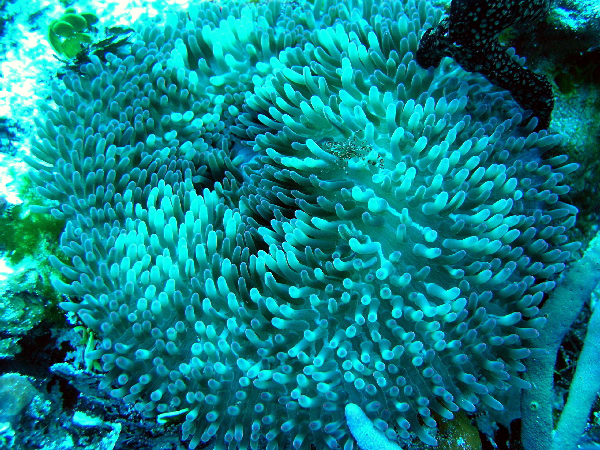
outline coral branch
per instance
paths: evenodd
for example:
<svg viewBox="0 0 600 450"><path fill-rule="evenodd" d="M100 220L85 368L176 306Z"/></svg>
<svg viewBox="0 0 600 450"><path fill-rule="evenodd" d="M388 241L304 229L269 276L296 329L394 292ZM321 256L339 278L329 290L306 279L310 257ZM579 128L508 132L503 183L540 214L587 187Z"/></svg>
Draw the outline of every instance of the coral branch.
<svg viewBox="0 0 600 450"><path fill-rule="evenodd" d="M597 363L600 352L600 313L595 311L589 324L583 352L580 357L567 404L561 418L553 441L552 435L553 423L552 415L553 385L553 376L557 353L561 343L584 304L600 281L600 234L592 242L582 258L573 265L561 283L556 289L541 311L549 320L535 344L539 351L526 360L527 371L524 378L532 384L532 389L525 391L522 397L522 439L525 450L545 450L551 448L565 450L576 447L578 440L582 433L593 401L600 385L600 367Z"/></svg>
<svg viewBox="0 0 600 450"><path fill-rule="evenodd" d="M375 428L372 422L358 405L351 403L345 407L345 412L347 423L351 433L361 450L403 450L400 446L386 438L383 434Z"/></svg>

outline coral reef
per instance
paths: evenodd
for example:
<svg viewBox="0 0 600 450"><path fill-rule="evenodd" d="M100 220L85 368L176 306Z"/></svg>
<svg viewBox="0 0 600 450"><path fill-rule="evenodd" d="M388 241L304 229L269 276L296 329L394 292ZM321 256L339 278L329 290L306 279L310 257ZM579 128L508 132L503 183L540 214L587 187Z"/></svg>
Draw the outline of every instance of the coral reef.
<svg viewBox="0 0 600 450"><path fill-rule="evenodd" d="M274 1L257 5L205 3L141 29L130 46L81 66L81 73L70 72L52 86L55 107L48 103L29 162L39 193L59 206L34 208L67 223L60 240L67 264L55 256L50 260L68 281L54 280L56 289L70 298L60 306L73 313L98 337L99 346L86 356L103 364L102 389L132 405L142 416L163 421L179 417L190 447L238 448L356 448L345 418L346 405L355 404L382 437L401 446L417 439L435 446L437 423L463 411L502 410L504 396L529 385L520 378L529 347L544 322L538 307L578 243L569 243L564 233L574 225L576 209L559 199L569 191L563 177L577 168L563 156L541 159L561 138L538 129L538 119L525 117L509 94L446 58L437 68L421 69L414 60L420 36L440 21L441 12L425 2L352 1L318 1L295 6Z"/></svg>

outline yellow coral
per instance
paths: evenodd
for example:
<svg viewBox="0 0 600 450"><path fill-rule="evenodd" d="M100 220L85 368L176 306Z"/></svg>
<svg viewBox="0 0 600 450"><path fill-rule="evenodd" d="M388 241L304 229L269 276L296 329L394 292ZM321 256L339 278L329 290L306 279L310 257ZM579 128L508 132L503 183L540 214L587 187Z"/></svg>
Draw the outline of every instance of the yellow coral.
<svg viewBox="0 0 600 450"><path fill-rule="evenodd" d="M440 432L438 438L438 450L481 450L482 445L478 429L473 425L468 417L462 412L454 413L455 418L451 421L440 421Z"/></svg>

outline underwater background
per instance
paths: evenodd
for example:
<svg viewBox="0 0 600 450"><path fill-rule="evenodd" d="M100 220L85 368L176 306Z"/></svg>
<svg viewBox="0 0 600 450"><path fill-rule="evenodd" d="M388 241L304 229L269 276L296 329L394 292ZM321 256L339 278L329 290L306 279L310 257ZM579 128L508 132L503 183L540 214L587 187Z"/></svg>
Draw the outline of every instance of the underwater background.
<svg viewBox="0 0 600 450"><path fill-rule="evenodd" d="M595 313L600 277L600 243L598 233L600 4L593 0L451 0L271 0L235 2L0 0L0 449L376 449L491 449L558 450L600 448L600 313Z"/></svg>

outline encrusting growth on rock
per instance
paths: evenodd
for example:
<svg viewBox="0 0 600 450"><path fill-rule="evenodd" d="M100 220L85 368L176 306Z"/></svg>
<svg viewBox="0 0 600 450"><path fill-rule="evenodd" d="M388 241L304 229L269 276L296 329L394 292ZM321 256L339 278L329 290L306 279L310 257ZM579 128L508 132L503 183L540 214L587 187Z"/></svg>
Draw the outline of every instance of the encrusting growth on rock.
<svg viewBox="0 0 600 450"><path fill-rule="evenodd" d="M416 56L417 63L424 68L437 67L444 56L451 57L469 72L479 72L495 85L508 90L523 109L531 109L538 118L537 130L548 128L554 103L551 85L546 78L522 66L498 41L499 34L512 25L536 22L545 16L549 8L549 2L545 0L536 0L525 2L514 0L452 0L449 17L442 20L436 28L428 29L421 38Z"/></svg>

